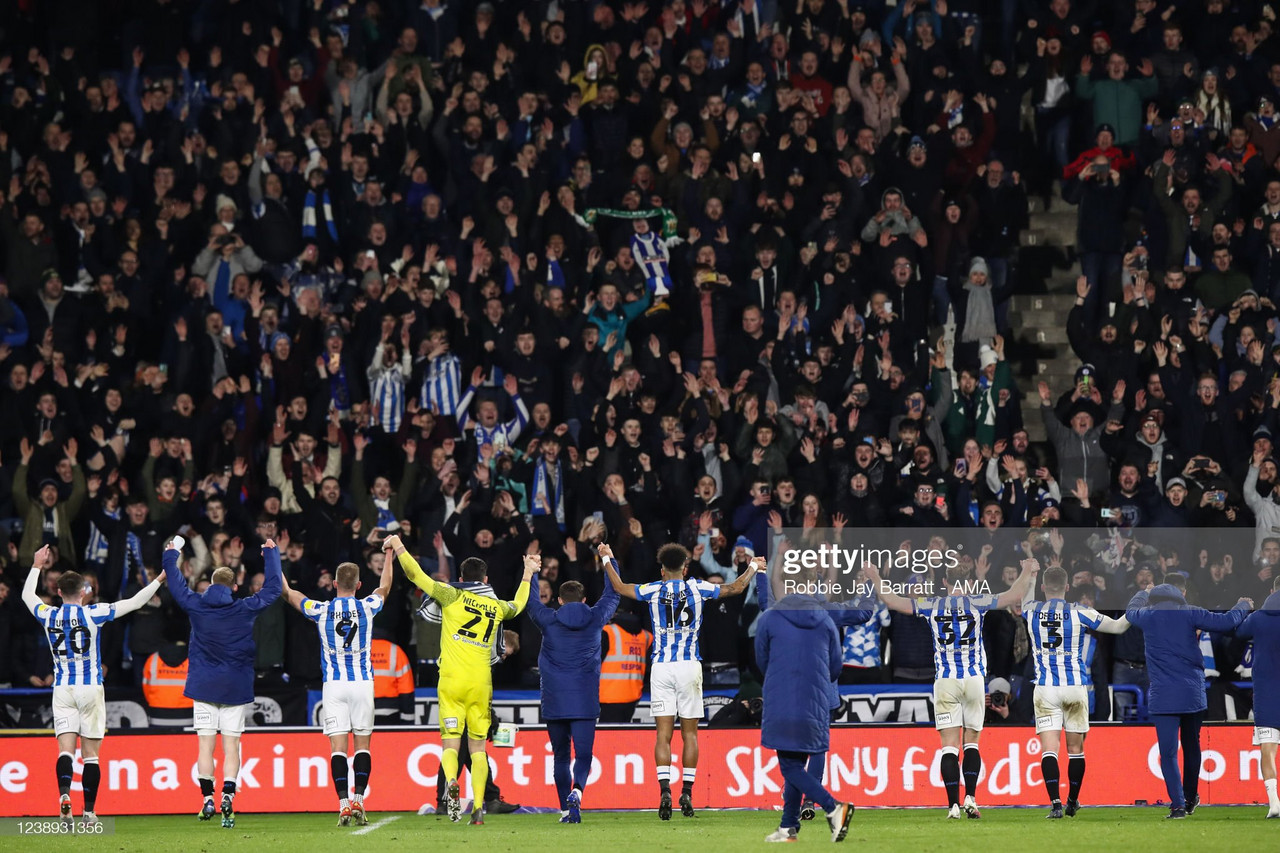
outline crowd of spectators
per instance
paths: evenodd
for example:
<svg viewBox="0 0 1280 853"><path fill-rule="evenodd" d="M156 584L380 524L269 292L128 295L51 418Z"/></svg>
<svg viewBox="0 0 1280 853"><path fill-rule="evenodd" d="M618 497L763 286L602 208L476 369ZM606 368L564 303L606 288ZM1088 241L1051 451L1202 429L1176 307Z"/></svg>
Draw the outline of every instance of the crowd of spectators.
<svg viewBox="0 0 1280 853"><path fill-rule="evenodd" d="M510 0L478 3L455 0L48 0L0 4L0 462L0 514L9 545L0 552L0 684L48 685L49 654L15 594L42 543L59 555L40 588L49 597L61 570L85 571L99 600L117 600L156 573L163 543L181 529L190 541L184 570L198 587L213 565L237 568L243 593L261 583L260 540L280 541L291 583L313 597L331 594L334 565L349 558L366 567L366 590L384 569L379 540L394 531L442 578L468 555L486 559L498 595L513 594L527 547L543 553L543 600L568 578L602 589L591 545L607 536L630 582L656 578L656 546L678 540L694 552L694 573L727 581L782 528L1072 525L1114 531L1176 526L1239 526L1253 552L1181 558L1203 603L1263 594L1280 551L1271 432L1278 429L1280 345L1273 346L1280 291L1280 47L1271 6L1249 0L898 0ZM1029 196L1078 203L1081 280L1067 331L1083 366L1072 388L1039 388L1049 447L1030 447L1006 342ZM928 629L912 617L882 616L845 638L853 680L929 680ZM1132 547L1105 561L1098 550L1060 555L1075 571L1077 598L1116 608L1171 565L1170 555ZM131 684L139 657L186 635L183 618L165 594L108 637L108 681ZM320 675L313 628L281 607L259 619L259 670L311 683ZM703 657L732 683L748 661L753 602L709 608ZM401 581L376 629L428 661L434 642ZM1026 632L1016 619L990 634L994 676L1026 675ZM500 681L528 684L538 639L518 625ZM1100 670L1143 663L1140 634L1102 652ZM1014 558L1002 552L975 569L997 582ZM940 330L954 316L953 346Z"/></svg>

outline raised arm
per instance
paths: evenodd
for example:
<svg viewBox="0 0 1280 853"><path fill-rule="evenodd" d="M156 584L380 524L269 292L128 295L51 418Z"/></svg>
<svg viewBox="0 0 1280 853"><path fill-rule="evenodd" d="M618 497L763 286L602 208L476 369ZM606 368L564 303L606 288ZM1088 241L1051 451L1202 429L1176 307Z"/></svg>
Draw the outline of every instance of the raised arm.
<svg viewBox="0 0 1280 853"><path fill-rule="evenodd" d="M864 565L863 571L867 579L873 586L879 599L889 610L910 615L915 615L915 609L911 600L896 593L887 585L882 582L877 568L869 563Z"/></svg>
<svg viewBox="0 0 1280 853"><path fill-rule="evenodd" d="M415 560L407 551L398 535L391 535L384 541L384 548L392 552L405 575L413 584L442 606L448 605L458 598L458 592L451 586L437 582L426 574Z"/></svg>
<svg viewBox="0 0 1280 853"><path fill-rule="evenodd" d="M598 546L598 552L611 585L615 592L622 597L634 600L639 600L635 585L623 583L618 572L618 567L611 548L608 544L603 543Z"/></svg>
<svg viewBox="0 0 1280 853"><path fill-rule="evenodd" d="M162 562L165 579L171 594L175 601L183 610L187 609L192 600L198 597L190 588L178 567L178 561L181 555L181 549L184 542L182 536L175 536L166 547L162 557Z"/></svg>
<svg viewBox="0 0 1280 853"><path fill-rule="evenodd" d="M163 582L163 578L158 576L141 589L138 593L127 599L117 602L114 606L114 617L119 618L142 608L157 592Z"/></svg>
<svg viewBox="0 0 1280 853"><path fill-rule="evenodd" d="M282 597L285 599L286 603L305 615L305 611L303 610L304 602L307 600L305 595L299 591L292 588L287 579L282 575Z"/></svg>
<svg viewBox="0 0 1280 853"><path fill-rule="evenodd" d="M39 579L44 569L51 559L51 547L47 545L39 549L34 555L32 567L24 583L22 594L22 601L29 611L38 618L40 618L38 610L43 604L37 594Z"/></svg>
<svg viewBox="0 0 1280 853"><path fill-rule="evenodd" d="M510 602L503 602L507 608L507 619L513 618L524 610L531 599L530 591L532 578L536 576L541 566L541 556L526 554L523 559L524 567L522 581L519 586L514 600Z"/></svg>
<svg viewBox="0 0 1280 853"><path fill-rule="evenodd" d="M262 588L255 594L245 599L246 606L252 610L259 611L265 609L275 602L281 595L283 583L283 575L279 549L273 539L266 539L261 550L264 562L264 580Z"/></svg>
<svg viewBox="0 0 1280 853"><path fill-rule="evenodd" d="M1018 578L1010 588L998 596L996 600L996 608L1004 608L1022 602L1029 586L1033 591L1036 576L1040 569L1039 561L1034 559L1025 559L1020 562L1022 570Z"/></svg>
<svg viewBox="0 0 1280 853"><path fill-rule="evenodd" d="M384 558L383 571L381 576L379 585L373 592L382 598L384 602L389 597L394 580L394 567L392 564L395 558L388 546L387 541L384 540L383 546Z"/></svg>
<svg viewBox="0 0 1280 853"><path fill-rule="evenodd" d="M718 597L722 598L731 597L743 594L758 571L762 571L765 561L765 557L753 557L746 570L733 583L720 585Z"/></svg>

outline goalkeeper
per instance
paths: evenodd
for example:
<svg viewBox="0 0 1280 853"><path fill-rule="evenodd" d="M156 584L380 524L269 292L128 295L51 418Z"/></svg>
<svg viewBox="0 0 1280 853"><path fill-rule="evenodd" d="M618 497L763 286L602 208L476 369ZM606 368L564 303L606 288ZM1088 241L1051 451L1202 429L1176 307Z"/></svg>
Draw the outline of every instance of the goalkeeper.
<svg viewBox="0 0 1280 853"><path fill-rule="evenodd" d="M440 605L442 616L440 675L438 688L439 722L442 740L442 767L448 782L446 806L451 821L461 820L460 792L458 783L459 753L465 728L472 761L470 774L473 799L471 825L483 825L484 793L489 771L485 749L491 721L490 708L492 697L491 656L503 622L523 612L529 596L529 580L537 570L536 562L525 557L524 576L513 602L497 600L487 582L487 563L475 557L463 560L460 568L462 583L456 586L437 582L424 573L396 535L388 538L385 545L392 550L407 578Z"/></svg>

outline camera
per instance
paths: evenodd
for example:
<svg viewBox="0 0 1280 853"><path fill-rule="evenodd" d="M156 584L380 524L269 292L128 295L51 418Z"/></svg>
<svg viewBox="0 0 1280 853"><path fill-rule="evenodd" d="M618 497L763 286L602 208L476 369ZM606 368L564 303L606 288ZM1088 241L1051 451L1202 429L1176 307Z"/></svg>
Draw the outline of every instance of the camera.
<svg viewBox="0 0 1280 853"><path fill-rule="evenodd" d="M999 708L1007 706L1008 694L1003 692L992 692L990 695L992 706Z"/></svg>

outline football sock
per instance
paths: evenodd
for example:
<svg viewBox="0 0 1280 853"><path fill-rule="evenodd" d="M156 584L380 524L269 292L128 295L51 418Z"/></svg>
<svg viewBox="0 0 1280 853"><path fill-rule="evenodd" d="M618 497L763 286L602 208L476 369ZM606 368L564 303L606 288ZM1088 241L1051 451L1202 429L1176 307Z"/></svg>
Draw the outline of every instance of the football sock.
<svg viewBox="0 0 1280 853"><path fill-rule="evenodd" d="M667 767L658 767L656 771L657 780L660 786L660 790L664 793L669 793L671 769L668 765Z"/></svg>
<svg viewBox="0 0 1280 853"><path fill-rule="evenodd" d="M362 798L366 788L371 769L371 756L368 750L360 750L355 753L353 760L354 782L354 792L357 799Z"/></svg>
<svg viewBox="0 0 1280 853"><path fill-rule="evenodd" d="M982 763L980 752L977 744L967 744L964 749L963 766L963 772L966 796L976 797L978 789L978 780L980 775Z"/></svg>
<svg viewBox="0 0 1280 853"><path fill-rule="evenodd" d="M222 791L224 796L230 796L234 798L237 786L235 780L224 780Z"/></svg>
<svg viewBox="0 0 1280 853"><path fill-rule="evenodd" d="M94 812L101 775L98 758L85 758L82 776L82 784L84 796L84 812Z"/></svg>
<svg viewBox="0 0 1280 853"><path fill-rule="evenodd" d="M457 749L446 748L442 752L441 763L447 782L453 782L457 780L459 769L459 758Z"/></svg>
<svg viewBox="0 0 1280 853"><path fill-rule="evenodd" d="M683 768L682 795L691 795L696 777L696 768Z"/></svg>
<svg viewBox="0 0 1280 853"><path fill-rule="evenodd" d="M348 759L346 753L331 753L331 773L336 795L344 803L348 800Z"/></svg>
<svg viewBox="0 0 1280 853"><path fill-rule="evenodd" d="M1280 807L1280 798L1277 794L1277 779L1264 780L1264 785L1267 795L1269 806L1273 807Z"/></svg>
<svg viewBox="0 0 1280 853"><path fill-rule="evenodd" d="M198 781L200 785L202 796L206 799L211 799L214 795L214 781L212 777L201 776Z"/></svg>
<svg viewBox="0 0 1280 853"><path fill-rule="evenodd" d="M472 806L472 812L479 811L483 808L485 791L489 773L489 769L486 752L471 752L471 758L470 775L473 801Z"/></svg>
<svg viewBox="0 0 1280 853"><path fill-rule="evenodd" d="M1080 791L1085 773L1086 764L1084 754L1069 754L1068 770L1069 790L1069 799L1078 801Z"/></svg>
<svg viewBox="0 0 1280 853"><path fill-rule="evenodd" d="M56 763L56 772L59 790L62 795L69 794L73 775L73 756L69 753L62 752L58 755Z"/></svg>
<svg viewBox="0 0 1280 853"><path fill-rule="evenodd" d="M940 765L941 774L947 794L949 806L958 805L959 801L960 769L957 749L953 747L943 747Z"/></svg>
<svg viewBox="0 0 1280 853"><path fill-rule="evenodd" d="M1051 803L1060 802L1059 779L1059 767L1056 753L1047 752L1042 755L1041 762L1042 778Z"/></svg>

